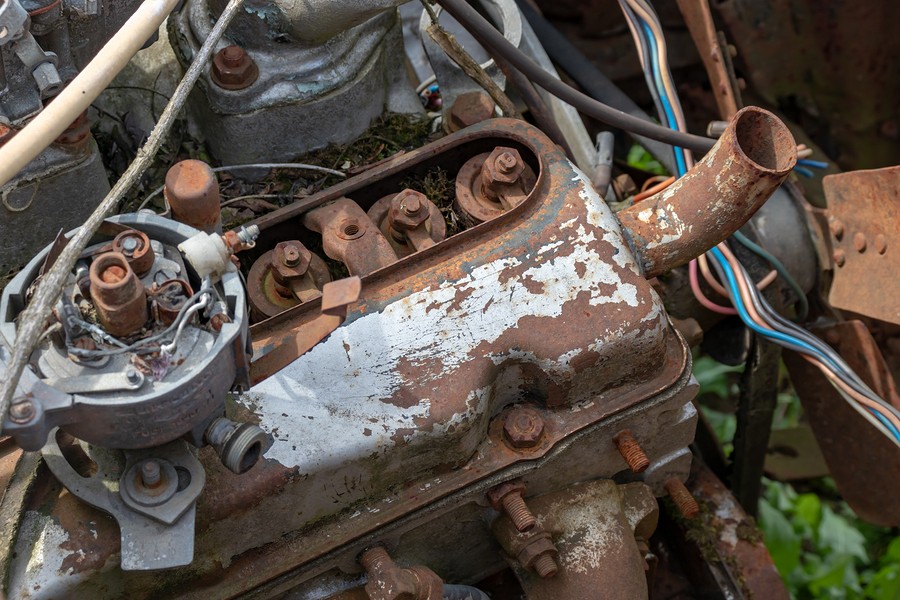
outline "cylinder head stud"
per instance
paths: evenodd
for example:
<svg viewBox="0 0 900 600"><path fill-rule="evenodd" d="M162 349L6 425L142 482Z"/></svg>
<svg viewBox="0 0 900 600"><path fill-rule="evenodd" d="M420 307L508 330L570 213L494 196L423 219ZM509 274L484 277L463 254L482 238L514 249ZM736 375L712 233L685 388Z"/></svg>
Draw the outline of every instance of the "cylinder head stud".
<svg viewBox="0 0 900 600"><path fill-rule="evenodd" d="M681 480L673 477L667 480L664 486L670 497L678 510L683 517L689 519L695 518L699 513L699 506L696 500Z"/></svg>
<svg viewBox="0 0 900 600"><path fill-rule="evenodd" d="M619 451L633 473L641 473L649 467L650 462L644 451L629 430L624 430L614 437L614 441Z"/></svg>
<svg viewBox="0 0 900 600"><path fill-rule="evenodd" d="M141 464L140 474L143 485L149 488L157 487L161 482L161 471L159 463L154 460L147 460Z"/></svg>

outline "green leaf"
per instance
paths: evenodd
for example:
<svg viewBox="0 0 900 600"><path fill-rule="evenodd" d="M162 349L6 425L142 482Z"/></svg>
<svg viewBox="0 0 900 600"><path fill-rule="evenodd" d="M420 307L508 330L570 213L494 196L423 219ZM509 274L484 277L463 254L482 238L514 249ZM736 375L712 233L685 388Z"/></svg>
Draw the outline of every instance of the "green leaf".
<svg viewBox="0 0 900 600"><path fill-rule="evenodd" d="M868 556L865 547L865 537L845 519L834 513L832 509L823 505L820 525L818 529L818 544L821 549L832 554L844 554L855 557L864 562L868 562Z"/></svg>
<svg viewBox="0 0 900 600"><path fill-rule="evenodd" d="M890 542L882 560L883 563L900 563L900 537L896 537Z"/></svg>
<svg viewBox="0 0 900 600"><path fill-rule="evenodd" d="M798 496L794 509L794 516L810 528L810 531L816 531L820 524L822 515L822 505L818 495L808 493Z"/></svg>
<svg viewBox="0 0 900 600"><path fill-rule="evenodd" d="M900 596L900 565L896 564L891 564L879 570L865 589L865 598L873 600L897 600ZM892 547L900 538L893 540Z"/></svg>
<svg viewBox="0 0 900 600"><path fill-rule="evenodd" d="M793 571L799 564L801 540L795 533L791 524L783 514L777 510L767 500L760 500L759 507L759 522L764 538L764 542L772 557L778 571L785 577Z"/></svg>
<svg viewBox="0 0 900 600"><path fill-rule="evenodd" d="M855 594L849 595L851 591L861 592L859 581L852 556L844 554L833 554L822 566L820 570L811 579L808 587L814 598L833 598L838 599L859 597Z"/></svg>

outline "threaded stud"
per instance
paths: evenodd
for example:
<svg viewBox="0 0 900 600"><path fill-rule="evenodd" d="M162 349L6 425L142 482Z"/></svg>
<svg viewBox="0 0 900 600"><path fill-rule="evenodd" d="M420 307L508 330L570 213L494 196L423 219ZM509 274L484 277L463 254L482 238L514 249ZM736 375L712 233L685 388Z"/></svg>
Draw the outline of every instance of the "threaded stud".
<svg viewBox="0 0 900 600"><path fill-rule="evenodd" d="M623 458L634 473L643 473L650 465L650 461L641 447L630 431L626 430L619 433L614 439L616 445Z"/></svg>
<svg viewBox="0 0 900 600"><path fill-rule="evenodd" d="M664 486L670 497L683 517L689 519L695 518L699 513L699 506L696 500L681 480L673 477L666 481Z"/></svg>
<svg viewBox="0 0 900 600"><path fill-rule="evenodd" d="M535 527L536 523L536 519L527 506L524 500L518 492L512 492L503 497L502 501L502 506L512 521L517 531L524 533L529 531Z"/></svg>
<svg viewBox="0 0 900 600"><path fill-rule="evenodd" d="M536 558L533 564L533 567L538 576L545 579L554 577L558 571L558 566L551 553L545 553Z"/></svg>

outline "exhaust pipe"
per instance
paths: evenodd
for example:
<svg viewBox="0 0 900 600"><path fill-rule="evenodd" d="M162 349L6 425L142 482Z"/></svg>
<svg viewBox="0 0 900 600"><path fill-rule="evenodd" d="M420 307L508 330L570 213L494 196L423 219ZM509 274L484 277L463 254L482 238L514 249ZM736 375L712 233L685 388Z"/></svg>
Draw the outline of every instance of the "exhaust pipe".
<svg viewBox="0 0 900 600"><path fill-rule="evenodd" d="M746 107L735 114L719 140L700 162L668 188L617 214L625 234L637 258L645 277L650 279L686 263L724 240L743 225L783 182L796 164L797 156L795 139L783 122L770 112L757 107Z"/></svg>

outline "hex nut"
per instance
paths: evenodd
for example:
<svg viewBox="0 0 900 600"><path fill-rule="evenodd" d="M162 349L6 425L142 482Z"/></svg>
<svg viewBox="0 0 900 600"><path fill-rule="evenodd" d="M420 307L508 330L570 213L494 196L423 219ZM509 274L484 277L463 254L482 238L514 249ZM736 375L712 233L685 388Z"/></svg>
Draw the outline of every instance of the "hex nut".
<svg viewBox="0 0 900 600"><path fill-rule="evenodd" d="M309 267L312 257L311 252L300 242L296 240L291 240L278 243L275 247L272 257L272 267L277 280L286 283L304 277Z"/></svg>
<svg viewBox="0 0 900 600"><path fill-rule="evenodd" d="M427 197L422 193L406 188L392 199L388 215L390 228L400 231L406 231L416 229L428 221L430 217L429 202Z"/></svg>
<svg viewBox="0 0 900 600"><path fill-rule="evenodd" d="M544 431L544 423L542 417L536 410L529 408L517 408L508 413L504 421L504 432L506 440L512 447L520 449L531 448L539 443Z"/></svg>
<svg viewBox="0 0 900 600"><path fill-rule="evenodd" d="M520 480L512 480L500 484L490 489L487 493L487 497L492 507L496 510L503 511L502 499L507 495L511 493L516 492L523 494L525 490L524 482Z"/></svg>
<svg viewBox="0 0 900 600"><path fill-rule="evenodd" d="M258 66L241 46L233 45L218 51L213 59L210 74L211 78L216 85L227 90L239 90L249 87L258 79L259 73Z"/></svg>
<svg viewBox="0 0 900 600"><path fill-rule="evenodd" d="M525 164L520 154L516 149L505 147L496 147L487 158L482 168L482 178L485 186L514 184L518 181L525 169Z"/></svg>
<svg viewBox="0 0 900 600"><path fill-rule="evenodd" d="M463 93L458 96L449 110L448 117L448 129L451 133L494 117L495 104L486 93L478 91Z"/></svg>
<svg viewBox="0 0 900 600"><path fill-rule="evenodd" d="M553 558L555 564L555 558L559 552L550 538L550 534L546 532L541 532L529 540L518 554L517 559L524 568L529 569L533 569L536 565L535 563L545 556ZM542 577L551 576L556 572L552 574L542 575Z"/></svg>

